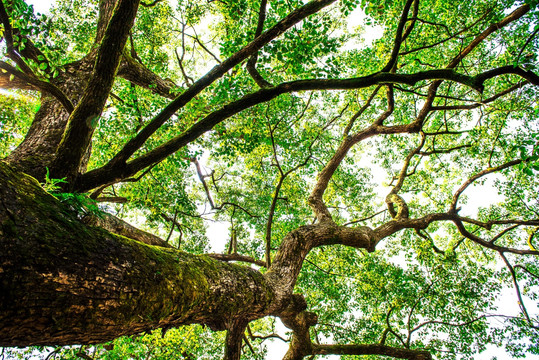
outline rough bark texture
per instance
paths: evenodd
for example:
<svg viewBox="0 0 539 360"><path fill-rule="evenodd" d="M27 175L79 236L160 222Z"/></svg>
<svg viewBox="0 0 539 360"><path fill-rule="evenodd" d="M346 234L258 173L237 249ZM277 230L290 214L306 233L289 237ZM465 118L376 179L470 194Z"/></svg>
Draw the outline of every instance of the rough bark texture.
<svg viewBox="0 0 539 360"><path fill-rule="evenodd" d="M229 347L231 359L237 354L238 325L270 314L293 318L305 309L305 301L291 293L306 255L312 247L334 244L342 244L371 250L375 236L370 228L347 229L330 223L302 227L286 236L273 264L265 276L253 269L225 263L206 256L191 255L172 249L148 245L86 224L70 209L42 189L34 178L14 170L8 164L0 163L0 346L18 346L106 342L122 335L133 334L159 327L167 327L193 323L207 324L213 329L232 331Z"/></svg>
<svg viewBox="0 0 539 360"><path fill-rule="evenodd" d="M61 141L66 128L67 122L70 114L65 109L55 98L48 94L44 93L41 98L41 106L34 119L29 130L20 145L7 157L6 161L28 174L38 179L44 179L46 167L50 167L53 161L56 150ZM52 84L56 86L76 105L80 100L89 78L92 69L91 65L87 60L67 65L57 78L51 80Z"/></svg>
<svg viewBox="0 0 539 360"><path fill-rule="evenodd" d="M4 163L0 163L0 307L0 346L21 346L104 342L126 334L132 334L160 327L166 327L192 323L206 324L213 329L225 330L236 318L253 319L267 314L274 295L261 273L249 268L224 263L205 256L194 256L176 250L159 248L112 234L104 230L82 224L74 213L50 195L44 192L33 178L13 170Z"/></svg>
<svg viewBox="0 0 539 360"><path fill-rule="evenodd" d="M139 229L120 219L112 215L105 213L88 216L83 219L83 222L88 225L96 226L111 232L111 233L124 236L129 238L134 239L149 245L153 245L168 248L173 248L172 246L157 236Z"/></svg>
<svg viewBox="0 0 539 360"><path fill-rule="evenodd" d="M317 322L317 315L309 312L302 296L292 294L306 256L315 247L338 244L373 251L379 241L405 228L424 229L433 221L453 221L462 235L483 246L501 252L538 255L537 251L504 248L480 238L466 229L456 207L459 195L475 178L458 191L448 212L427 214L420 218L410 218L407 204L398 194L402 180L386 198L392 219L377 228L338 226L322 198L336 170L355 144L375 135L419 132L432 107L442 80L459 83L482 93L485 81L501 75L515 74L538 86L539 76L520 67L504 66L473 75L454 70L463 59L490 34L527 13L530 6L524 5L481 33L461 51L445 69L432 69L409 74L395 73L400 47L413 28L408 14L413 7L413 19L417 18L419 1L407 0L399 24L390 60L382 70L369 75L346 79L307 79L270 85L256 71L257 51L306 17L331 4L336 0L313 0L294 11L263 33L266 3L262 0L255 38L247 45L208 72L168 105L120 150L104 167L85 173L93 132L117 75L172 100L175 85L153 73L134 55L127 55L124 48L138 8L138 0L101 0L95 43L88 55L80 61L65 66L58 77L50 80L49 87L21 75L12 83L7 76L0 76L0 87L37 88L43 92L41 106L24 140L0 166L0 346L56 345L101 343L123 335L193 323L205 324L216 330L227 330L225 359L240 359L245 328L250 321L268 315L278 315L293 332L286 359L301 359L307 356L334 354L363 355L374 354L398 358L423 360L432 358L426 351L393 348L385 345L324 345L311 343L309 331ZM288 93L313 90L359 89L373 85L388 86L387 110L368 127L354 134L351 121L340 146L321 172L309 200L318 221L313 225L300 227L285 236L270 266L268 245L267 264L239 254L204 256L191 255L173 249L160 239L111 216L83 218L42 189L37 181L19 170L42 180L48 167L56 178L67 176L71 190L86 191L122 180L158 163L235 114ZM227 72L248 59L249 71L261 89L225 105L204 117L185 132L154 148L132 158L155 132L181 108ZM433 80L422 109L414 120L406 124L388 125L383 122L394 112L393 84L413 85L423 80ZM250 268L218 261L245 261L268 267L265 274ZM0 11L8 45L12 44L9 14ZM476 176L517 164L516 160ZM26 58L36 59L38 53L21 54ZM24 62L17 57L18 65L24 71ZM400 177L407 174L407 163Z"/></svg>
<svg viewBox="0 0 539 360"><path fill-rule="evenodd" d="M0 73L0 88L3 89L10 89L33 90L37 90L39 89L35 86L30 84L16 77L11 77L11 75L7 73Z"/></svg>
<svg viewBox="0 0 539 360"><path fill-rule="evenodd" d="M139 2L138 0L119 0L111 17L96 55L93 71L79 103L69 117L66 129L57 150L56 156L51 171L56 178L70 177L74 178L78 173L81 164L90 146L93 133L97 126L100 117L113 85L116 74L130 30L135 20Z"/></svg>

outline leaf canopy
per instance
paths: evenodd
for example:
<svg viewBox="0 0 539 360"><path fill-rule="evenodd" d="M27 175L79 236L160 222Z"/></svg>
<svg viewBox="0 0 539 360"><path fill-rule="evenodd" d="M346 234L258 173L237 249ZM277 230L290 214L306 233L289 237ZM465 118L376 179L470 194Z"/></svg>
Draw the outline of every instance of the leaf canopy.
<svg viewBox="0 0 539 360"><path fill-rule="evenodd" d="M341 245L328 245L309 251L293 291L304 295L309 310L318 314L318 324L310 328L313 343L380 344L399 348L428 350L437 359L472 359L492 344L517 357L539 353L538 305L539 141L537 65L539 44L537 1L489 0L457 1L423 0L349 1L341 0L310 15L264 45L256 52L255 71L270 85L260 88L244 60L227 70L172 115L129 157L133 163L224 109L242 105L248 96L258 99L282 85L296 86L301 79L350 79L379 74L422 74L429 70L449 68L470 78L465 81L455 76L372 82L369 86L310 85L250 104L217 122L188 143L111 184L88 188L106 211L134 221L183 250L198 254L213 252L237 253L265 262L274 258L287 235L297 228L322 221L309 201L326 168L351 140L320 196L337 225L380 229L390 222L427 218L431 214L447 214L447 218L417 227L410 225L383 238L374 252ZM92 137L88 171L100 171L176 97L186 93L201 76L244 49L255 38L261 10L259 1L236 0L232 1L157 1L140 7L125 48L116 79ZM31 39L42 55L27 64L38 79L51 82L100 47L94 42L100 10L99 1L58 0L48 15L36 15L23 0L2 1L10 15L12 27L19 29L18 51L23 54L24 39ZM220 358L225 335L195 325L118 339L108 345L38 349L66 359L85 357L104 359L146 358L165 359ZM24 137L40 105L35 89L0 94L0 156L7 156ZM279 330L275 318L268 317L252 322L247 332L242 357L261 360L271 348L266 338ZM305 1L275 0L265 7L264 31L272 28ZM122 75L122 63L137 62L169 86L165 95L157 83ZM8 355L26 359L33 350L4 350ZM530 7L522 15L512 21L503 21L526 4ZM465 82L480 79L482 92ZM7 53L2 61L18 66ZM363 358L382 359L383 355L371 355Z"/></svg>

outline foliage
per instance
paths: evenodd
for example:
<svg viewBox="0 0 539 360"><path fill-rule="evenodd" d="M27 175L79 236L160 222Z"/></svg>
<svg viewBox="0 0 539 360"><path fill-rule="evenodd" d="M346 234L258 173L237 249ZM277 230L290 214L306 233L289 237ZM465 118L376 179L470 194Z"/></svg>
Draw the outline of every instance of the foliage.
<svg viewBox="0 0 539 360"><path fill-rule="evenodd" d="M50 172L48 168L47 167L45 177L45 181L42 185L43 189L48 192L52 193L59 192L60 189L61 191L61 185L58 184L63 184L67 183L66 178L58 179L50 178Z"/></svg>
<svg viewBox="0 0 539 360"><path fill-rule="evenodd" d="M539 192L539 89L513 73L486 79L482 93L456 81L441 81L420 130L382 132L366 137L349 150L328 183L323 198L337 225L378 229L393 219L387 196L403 181L396 193L406 202L412 219L441 213L461 216L464 232L455 221L432 222L423 228L408 228L383 239L374 253L339 245L323 246L309 252L294 289L307 299L308 310L318 313L318 324L311 329L313 342L346 344L382 344L410 349L426 349L438 359L472 359L491 343L518 357L539 353L538 315L536 309L539 288L537 254L519 256L506 249L538 250ZM139 171L86 193L63 192L68 180L51 178L47 167L43 187L82 217L101 214L103 208L121 217L138 219L141 225L190 253L234 252L264 261L267 252L273 259L283 241L292 230L315 223L308 200L323 168L331 161L343 142L368 128L395 103L383 126L400 130L419 118L436 78L411 84L385 82L366 87L334 91L311 90L283 94L234 114L194 140ZM124 51L160 78L172 82L167 98L157 91L157 82L143 84L124 78L116 79L92 139L88 170L100 170L177 95L185 94L197 79L254 40L261 5L257 0L196 2L157 1L151 6L141 6ZM405 0L365 1L343 0L308 17L260 49L255 69L271 85L316 78L345 79L378 73L390 59ZM476 37L525 2L533 8L524 16L494 31L455 66L457 72L472 76L506 65L536 72L539 46L537 1L489 0L456 1L420 0L416 18L409 14L406 26L415 26L398 50L398 64L386 72L408 75L446 67ZM35 15L30 7L20 0L5 2L16 27L43 52L43 58L28 64L38 78L51 81L99 46L94 41L99 11L99 1L58 1L49 15ZM221 358L224 336L195 324L161 332L120 338L108 344L94 346L38 349L42 357L72 359L88 356L101 359L153 358L158 359ZM260 90L244 62L227 71L168 119L129 159L141 157L199 124L208 116ZM32 116L40 110L35 97L0 95L0 157L7 156L28 131ZM269 349L263 337L277 331L274 317L251 322L252 335L244 345L244 358L263 359ZM267 6L264 30L269 29L305 1L277 0ZM500 295L515 286L526 300L504 295L520 312L507 314L499 305ZM9 356L28 358L35 349L19 350L4 350ZM94 200L121 199L100 208Z"/></svg>
<svg viewBox="0 0 539 360"><path fill-rule="evenodd" d="M0 157L6 157L22 140L22 134L26 133L31 122L33 115L39 108L39 103L32 97L26 95L12 94L11 95L0 93L0 107L5 110L0 113Z"/></svg>
<svg viewBox="0 0 539 360"><path fill-rule="evenodd" d="M97 205L94 200L90 199L86 194L70 193L62 192L62 184L67 184L66 178L58 179L50 178L50 173L48 167L45 176L45 182L41 184L44 190L50 193L63 203L67 205L72 211L76 213L78 217L83 218L86 216L91 215L102 217L102 212Z"/></svg>

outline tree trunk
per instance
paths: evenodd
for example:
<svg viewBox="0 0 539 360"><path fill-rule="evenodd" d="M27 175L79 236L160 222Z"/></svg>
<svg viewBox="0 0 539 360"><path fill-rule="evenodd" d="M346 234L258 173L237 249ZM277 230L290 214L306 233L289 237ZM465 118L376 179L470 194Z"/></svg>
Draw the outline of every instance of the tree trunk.
<svg viewBox="0 0 539 360"><path fill-rule="evenodd" d="M275 293L261 273L250 268L229 264L204 256L191 255L175 250L148 245L83 224L75 213L55 198L43 191L35 179L14 170L4 163L0 162L0 346L58 345L79 343L86 344L106 342L122 335L138 333L160 327L167 327L193 323L205 324L215 330L228 329L240 319L247 321L269 314Z"/></svg>
<svg viewBox="0 0 539 360"><path fill-rule="evenodd" d="M66 128L68 119L70 115L59 101L47 93L43 93L41 100L41 107L36 114L29 130L21 143L5 160L17 169L26 173L40 180L45 178L46 168L50 168L54 160L57 148L61 141ZM80 101L92 70L91 60L87 59L67 65L51 83L56 86L70 99L74 106Z"/></svg>

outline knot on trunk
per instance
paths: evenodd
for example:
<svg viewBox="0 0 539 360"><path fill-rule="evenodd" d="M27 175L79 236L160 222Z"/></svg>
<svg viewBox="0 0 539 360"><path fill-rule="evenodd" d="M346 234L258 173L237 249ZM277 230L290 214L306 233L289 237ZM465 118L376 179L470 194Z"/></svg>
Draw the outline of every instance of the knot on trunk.
<svg viewBox="0 0 539 360"><path fill-rule="evenodd" d="M396 219L405 219L409 218L409 210L408 206L402 197L397 194L392 192L386 198L386 202L389 211L392 217ZM396 207L398 209L395 209L395 205Z"/></svg>

